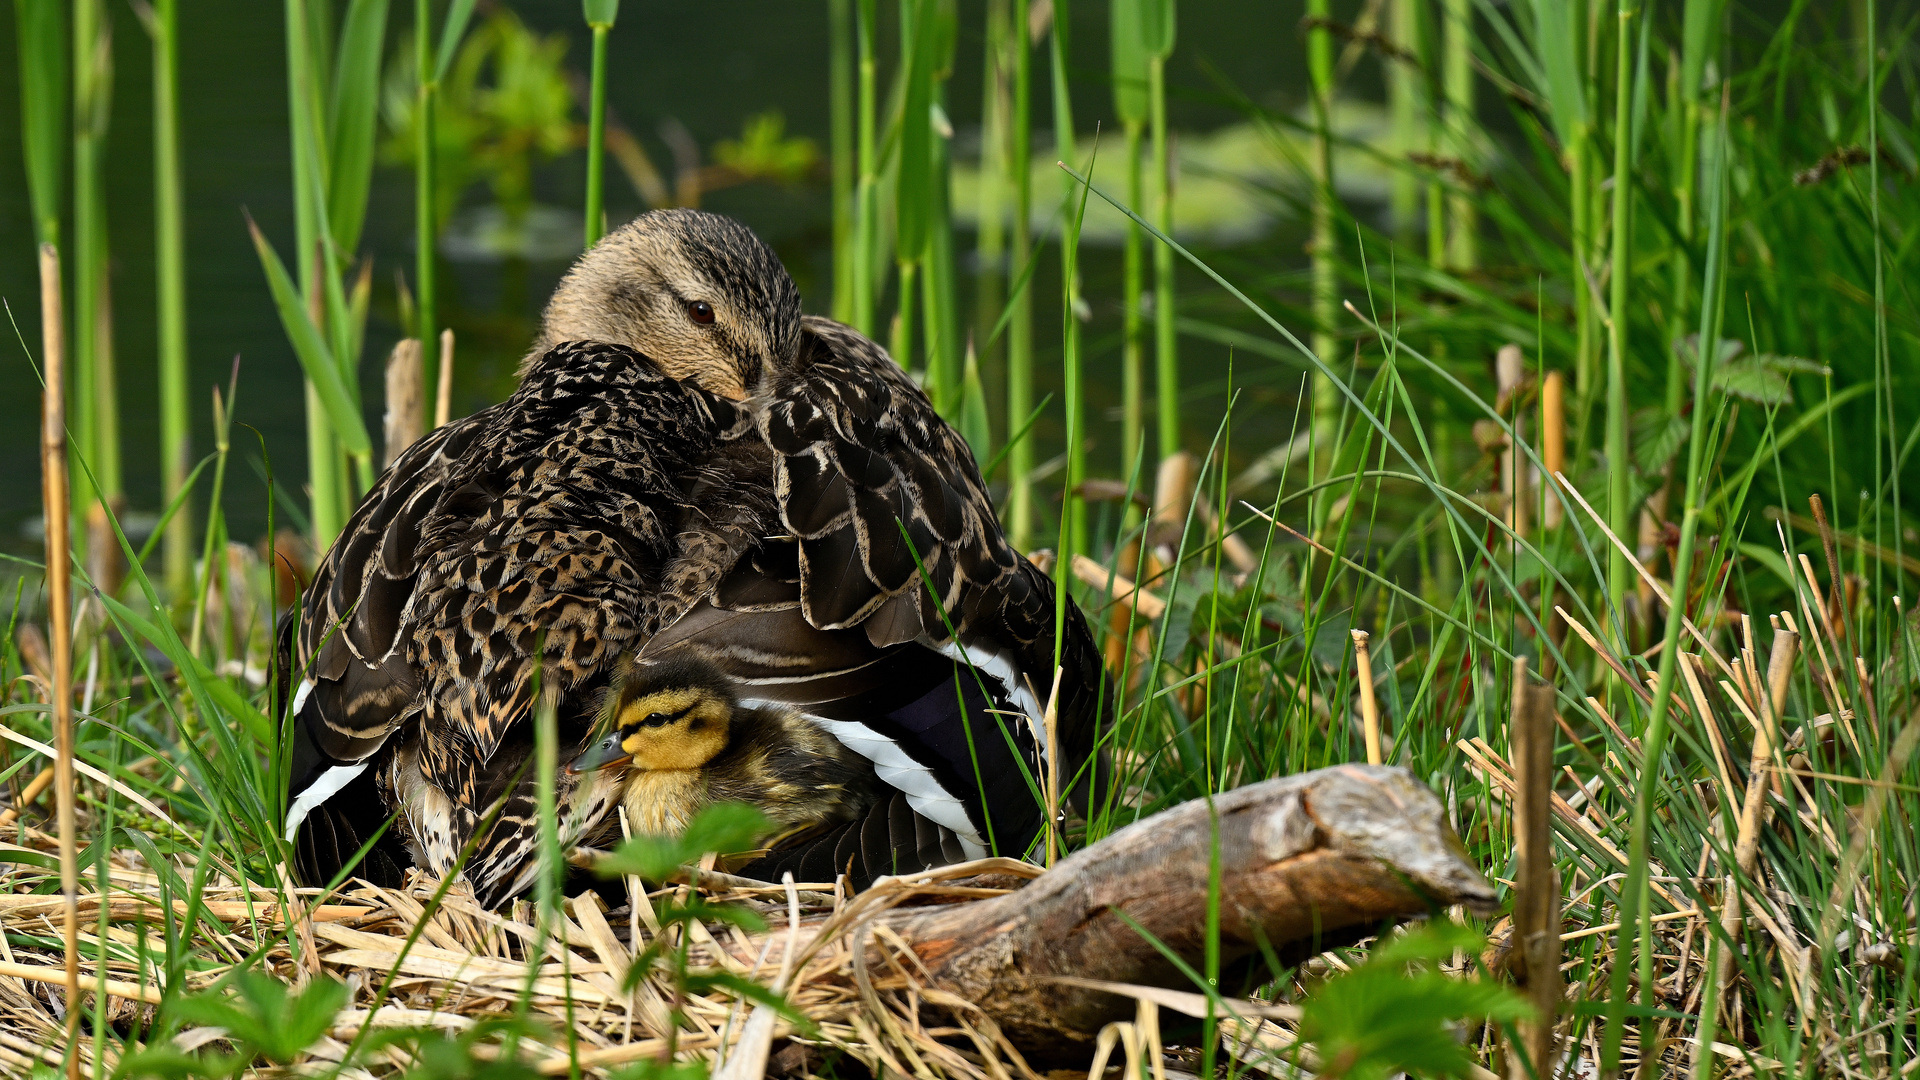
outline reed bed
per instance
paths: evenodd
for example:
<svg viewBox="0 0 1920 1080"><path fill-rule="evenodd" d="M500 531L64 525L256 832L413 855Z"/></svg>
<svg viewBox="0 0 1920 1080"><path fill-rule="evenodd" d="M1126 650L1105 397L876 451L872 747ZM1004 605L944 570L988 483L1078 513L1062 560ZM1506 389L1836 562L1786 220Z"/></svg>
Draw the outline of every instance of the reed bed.
<svg viewBox="0 0 1920 1080"><path fill-rule="evenodd" d="M1027 860L1096 842L1149 813L1265 778L1360 760L1407 767L1443 798L1465 851L1503 890L1493 917L1454 912L1314 956L1273 956L1246 986L1226 985L1215 955L1181 989L1135 988L1137 1017L1101 1032L1090 1075L1178 1076L1909 1076L1920 1059L1916 892L1920 706L1911 480L1914 220L1920 220L1912 14L1875 4L1611 3L1311 2L1298 34L1308 93L1294 108L1249 99L1181 50L1173 0L1113 0L1108 73L1074 69L1094 4L991 0L977 29L938 0L832 0L833 312L892 347L976 449L1012 536L1091 617L1125 701L1107 736L1116 784ZM454 336L437 259L453 162L437 125L468 105L497 44L529 33L505 12L454 3L286 0L293 235L254 234L266 289L306 383L308 455L298 497L272 493L262 543L228 535L228 457L246 443L238 373L214 394L215 447L183 449L177 101L154 108L167 507L141 548L122 531L111 302L100 181L112 53L97 49L101 4L18 0L25 152L36 237L54 266L48 357L68 331L73 508L47 529L59 552L24 571L0 651L0 1069L199 1076L776 1075L1034 1078L1043 1070L916 975L913 957L861 935L880 909L1017 886L894 881L854 898L828 884L563 887L556 840L535 898L504 914L477 911L457 886L290 888L279 818L286 780L270 630L376 470L359 373L376 277L360 237L379 142L414 176L417 251L392 296L403 329L386 428L400 442L449 417ZM1297 251L1191 244L1178 195L1219 170L1186 153L1168 114L1199 97L1229 104L1286 175L1234 179ZM609 0L583 8L594 49L584 98L531 141L590 152L584 242L599 236L604 139L650 206L699 198L698 153L670 192L604 106L606 63L648 29ZM980 159L957 161L948 89L958 44L985 41ZM63 929L55 801L76 803L79 932ZM1356 70L1385 76L1384 136L1355 126ZM155 87L175 78L175 3L154 4ZM1095 214L1124 214L1119 251L1079 243ZM790 921L817 932L806 962L783 968ZM78 952L81 1008L69 1012L62 953ZM962 211L976 214L976 264L960 256ZM977 209L953 205L962 170L979 183ZM70 709L72 753L52 745Z"/></svg>

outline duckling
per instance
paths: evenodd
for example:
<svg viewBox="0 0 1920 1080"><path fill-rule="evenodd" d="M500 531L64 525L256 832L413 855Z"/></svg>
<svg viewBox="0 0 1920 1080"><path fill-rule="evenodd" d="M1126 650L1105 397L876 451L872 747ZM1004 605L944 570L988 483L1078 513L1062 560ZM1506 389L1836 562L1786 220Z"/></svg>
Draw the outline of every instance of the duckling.
<svg viewBox="0 0 1920 1080"><path fill-rule="evenodd" d="M1095 641L1075 604L1056 628L1055 583L1008 543L970 447L882 347L849 326L803 313L797 288L771 249L743 225L719 215L678 208L646 214L603 238L561 280L509 399L435 430L396 457L343 528L281 636L292 767L284 826L302 882L323 885L372 844L356 873L393 885L413 866L444 876L460 864L481 905L498 905L528 887L539 828L532 720L539 706L555 710L564 754L583 753L623 665L701 659L739 686L741 712L790 707L870 765L878 782L863 813L783 845L752 872L766 879L830 880L851 866L854 883L988 854L1025 855L1046 823L1045 778L1057 773L1065 803L1082 806L1102 773L1098 728L1116 714ZM593 836L617 804L607 784L573 781L559 788L567 835ZM814 752L783 776L842 775L838 759ZM1039 723L1057 666L1064 671L1053 732Z"/></svg>
<svg viewBox="0 0 1920 1080"><path fill-rule="evenodd" d="M608 731L566 767L572 777L597 770L624 772L620 801L635 832L668 836L683 832L700 811L718 802L743 802L757 807L773 824L767 843L776 848L786 838L854 820L871 805L876 781L871 764L792 708L769 705L742 707L731 680L705 660L681 659L649 668L627 663L608 693L602 717Z"/></svg>

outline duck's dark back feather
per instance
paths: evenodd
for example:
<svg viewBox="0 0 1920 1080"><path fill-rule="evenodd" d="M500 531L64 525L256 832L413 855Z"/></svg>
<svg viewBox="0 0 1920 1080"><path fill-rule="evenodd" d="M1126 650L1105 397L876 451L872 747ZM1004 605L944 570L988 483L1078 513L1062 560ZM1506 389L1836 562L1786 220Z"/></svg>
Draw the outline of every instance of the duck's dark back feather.
<svg viewBox="0 0 1920 1080"><path fill-rule="evenodd" d="M535 653L545 648L544 688L558 698L564 742L582 739L599 691L622 653L634 649L643 663L697 654L740 681L743 698L793 703L867 756L878 746L895 764L873 758L885 784L863 819L775 858L799 867L854 854L858 876L922 868L972 853L963 836L1019 856L1042 826L1035 723L990 713L1017 707L1036 717L1050 687L1054 639L1053 584L1006 544L970 450L882 349L841 324L808 317L799 362L755 400L736 405L662 376L650 362L622 346L564 342L534 363L509 401L439 430L406 452L370 493L317 573L298 638L297 662L311 684L298 716L323 765L377 759L397 730L419 728L422 772L456 805L456 843L504 796L501 818L467 871L486 901L499 900L532 848L531 778L512 785L493 762L507 742L529 742ZM1095 728L1107 690L1091 634L1069 603L1059 729L1062 777L1070 782L1094 759ZM928 777L959 817L929 821ZM335 871L321 860L301 871L309 880ZM995 679L956 663L961 652Z"/></svg>

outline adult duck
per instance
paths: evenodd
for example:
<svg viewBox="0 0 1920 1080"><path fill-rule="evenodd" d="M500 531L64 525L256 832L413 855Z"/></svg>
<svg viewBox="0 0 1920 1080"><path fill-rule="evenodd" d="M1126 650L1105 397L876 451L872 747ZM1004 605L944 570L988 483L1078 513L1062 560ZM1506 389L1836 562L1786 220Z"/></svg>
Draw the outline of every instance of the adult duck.
<svg viewBox="0 0 1920 1080"><path fill-rule="evenodd" d="M538 826L531 762L536 709L553 708L566 761L584 750L600 704L622 665L700 659L737 683L743 706L790 705L872 763L879 787L864 815L770 854L741 872L822 882L849 871L856 883L982 855L1027 853L1045 823L1050 768L1069 799L1084 799L1097 768L1096 733L1110 699L1095 643L1073 604L1060 631L1062 678L1054 745L1040 723L1056 663L1055 591L1051 580L1007 544L970 448L886 352L849 326L802 314L797 289L774 253L743 225L712 213L673 209L647 214L603 239L568 272L551 301L511 398L436 430L404 452L368 494L318 569L298 622L283 634L293 715L287 831L304 881L328 882L397 814L355 872L391 882L411 863L444 875L462 864L480 902L493 906L531 886ZM617 800L610 787L559 777L567 841L601 829Z"/></svg>

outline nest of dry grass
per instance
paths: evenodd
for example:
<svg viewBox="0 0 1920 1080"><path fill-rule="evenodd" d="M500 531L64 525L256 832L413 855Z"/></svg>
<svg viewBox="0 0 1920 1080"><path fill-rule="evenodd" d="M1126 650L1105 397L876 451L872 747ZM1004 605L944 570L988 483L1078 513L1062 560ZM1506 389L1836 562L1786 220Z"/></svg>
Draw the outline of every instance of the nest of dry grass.
<svg viewBox="0 0 1920 1080"><path fill-rule="evenodd" d="M351 1055L364 1027L461 1033L493 1019L530 1019L530 1034L516 1039L521 1057L542 1075L602 1074L637 1061L693 1058L736 1075L763 1075L775 1040L796 1046L775 1066L801 1072L835 1050L874 1072L1000 1080L1037 1075L985 1017L966 1018L968 1003L921 985L910 948L881 930L876 948L847 933L890 907L1002 895L1008 888L945 881L989 869L1009 885L1009 868L1037 875L1038 869L991 860L907 881L891 878L853 899L831 885L753 886L723 878L698 890L703 901L749 907L770 925L764 934L696 920L662 926L655 912L689 900L695 887L680 884L643 894L630 879L626 901L614 905L593 890L568 898L544 935L532 905L522 900L505 914L479 908L461 883L445 889L419 875L394 890L361 881L325 898L312 889L271 890L211 880L197 905L173 898L174 917L220 924L214 945L223 960L187 974L182 991L205 991L246 961L295 985L327 977L345 983L349 997L326 1034L290 1065L323 1073L352 1057L348 1075L377 1075L413 1064L402 1045ZM128 852L113 858L110 889L80 893L83 1013L91 1023L94 992L105 991L107 1020L124 1035L151 1026L166 989L153 963L137 960L142 942L154 954L167 922L159 879ZM56 893L0 895L0 1072L60 1065L66 1037L64 972L59 941L64 898ZM663 935L673 944L684 931L693 970L728 973L784 994L791 1016L724 989L687 990L662 962L629 979L636 956ZM218 1027L189 1027L171 1040L183 1052L218 1045L228 1034ZM947 1005L957 1018L945 1028L923 1024L920 1003ZM53 854L54 837L26 829L26 851ZM93 1069L94 1043L83 1037L78 1048L83 1069ZM104 913L107 960L90 962L101 950Z"/></svg>

